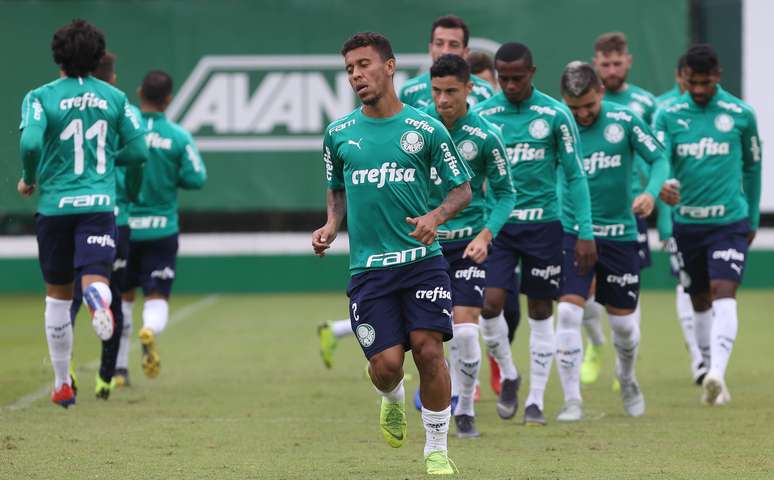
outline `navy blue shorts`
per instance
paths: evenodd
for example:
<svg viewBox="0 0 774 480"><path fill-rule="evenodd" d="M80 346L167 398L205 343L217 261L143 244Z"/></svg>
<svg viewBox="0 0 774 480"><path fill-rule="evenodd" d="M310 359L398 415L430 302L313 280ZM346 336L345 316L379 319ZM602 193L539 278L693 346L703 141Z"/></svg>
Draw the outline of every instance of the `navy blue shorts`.
<svg viewBox="0 0 774 480"><path fill-rule="evenodd" d="M170 296L174 279L176 274L176 263L178 248L178 233L158 239L137 241L130 241L129 250L129 257L126 282L126 290L132 290L138 287L142 287L144 295L154 293L161 294L166 297Z"/></svg>
<svg viewBox="0 0 774 480"><path fill-rule="evenodd" d="M470 241L464 240L441 244L443 251L444 257L449 265L448 273L450 278L453 305L479 308L483 307L483 297L486 284L486 261L481 266L468 258L462 258L465 249Z"/></svg>
<svg viewBox="0 0 774 480"><path fill-rule="evenodd" d="M116 253L116 233L115 217L112 212L51 216L35 214L35 222L41 270L46 283L60 285L71 283L77 274L100 275L110 279L112 267Z"/></svg>
<svg viewBox="0 0 774 480"><path fill-rule="evenodd" d="M400 267L367 271L351 277L347 293L350 299L350 313L351 327L367 358L396 345L403 345L405 350L410 350L410 332L419 328L441 332L445 342L453 337L452 318L452 297L447 263L442 256L436 256Z"/></svg>
<svg viewBox="0 0 774 480"><path fill-rule="evenodd" d="M561 274L563 229L559 221L541 223L527 224L506 224L497 236L493 244L492 251L487 260L487 287L510 289L516 284L515 268L521 260L521 292L529 298L540 299L553 299L557 296Z"/></svg>
<svg viewBox="0 0 774 480"><path fill-rule="evenodd" d="M651 252L648 239L648 227L646 219L636 216L638 236L637 235L638 252L641 262L641 269L643 269L651 266L652 262L651 257Z"/></svg>
<svg viewBox="0 0 774 480"><path fill-rule="evenodd" d="M634 241L615 241L600 239L595 239L598 257L595 267L584 275L580 274L575 264L575 247L577 236L566 233L563 240L564 254L560 295L576 295L588 299L593 278L597 278L596 293L596 301L604 305L624 309L632 309L636 308L639 295L639 286L640 258L638 254L639 244Z"/></svg>
<svg viewBox="0 0 774 480"><path fill-rule="evenodd" d="M687 293L692 294L709 292L711 280L728 280L740 284L743 276L748 248L747 237L750 230L748 220L745 220L725 225L703 225L675 223L673 229L674 237L676 241L678 250L678 257L683 273L681 280Z"/></svg>

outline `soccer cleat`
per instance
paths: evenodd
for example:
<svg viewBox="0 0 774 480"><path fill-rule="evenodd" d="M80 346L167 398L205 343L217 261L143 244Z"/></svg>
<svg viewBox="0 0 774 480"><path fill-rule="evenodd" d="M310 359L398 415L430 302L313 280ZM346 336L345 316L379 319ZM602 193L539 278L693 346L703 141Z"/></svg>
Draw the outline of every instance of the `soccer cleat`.
<svg viewBox="0 0 774 480"><path fill-rule="evenodd" d="M116 387L127 387L131 386L128 369L121 368L117 368L113 377L114 382Z"/></svg>
<svg viewBox="0 0 774 480"><path fill-rule="evenodd" d="M96 379L95 393L97 399L107 400L114 389L116 385L115 377L111 379L111 382L105 382L97 372Z"/></svg>
<svg viewBox="0 0 774 480"><path fill-rule="evenodd" d="M535 404L529 404L525 409L523 421L524 425L531 426L545 426L547 423L543 414L540 408Z"/></svg>
<svg viewBox="0 0 774 480"><path fill-rule="evenodd" d="M621 382L620 387L620 391L623 402L624 409L629 416L636 417L644 415L645 411L645 399L636 380L634 380L628 383Z"/></svg>
<svg viewBox="0 0 774 480"><path fill-rule="evenodd" d="M515 415L518 409L518 392L521 381L521 377L518 377L514 380L506 379L502 381L501 388L501 392L498 399L497 406L498 415L503 419L510 419Z"/></svg>
<svg viewBox="0 0 774 480"><path fill-rule="evenodd" d="M153 331L146 327L144 327L139 331L139 336L142 348L142 367L145 374L148 378L156 378L160 372L160 358L156 346Z"/></svg>
<svg viewBox="0 0 774 480"><path fill-rule="evenodd" d="M706 375L702 385L703 389L702 403L712 406L721 406L730 402L730 395L723 379L710 373Z"/></svg>
<svg viewBox="0 0 774 480"><path fill-rule="evenodd" d="M693 365L692 366L693 380L696 385L701 386L703 385L704 378L705 378L708 372L708 368L703 361L700 361Z"/></svg>
<svg viewBox="0 0 774 480"><path fill-rule="evenodd" d="M52 402L66 408L76 403L76 395L72 388L69 384L64 384L57 390L53 390L51 397Z"/></svg>
<svg viewBox="0 0 774 480"><path fill-rule="evenodd" d="M458 415L454 417L457 432L456 434L458 438L475 438L480 437L480 434L476 428L475 423L475 417L468 415Z"/></svg>
<svg viewBox="0 0 774 480"><path fill-rule="evenodd" d="M601 368L601 353L602 345L595 345L588 341L580 371L581 384L591 384L595 383L599 376Z"/></svg>
<svg viewBox="0 0 774 480"><path fill-rule="evenodd" d="M89 308L92 318L92 325L95 332L102 341L107 341L112 337L115 329L115 322L109 304L100 295L96 288L90 285L83 293L83 297Z"/></svg>
<svg viewBox="0 0 774 480"><path fill-rule="evenodd" d="M402 402L389 402L382 397L380 411L380 428L383 436L389 445L394 448L398 448L402 446L405 440L407 433L407 419L405 409L405 404Z"/></svg>
<svg viewBox="0 0 774 480"><path fill-rule="evenodd" d="M500 374L499 366L494 358L491 354L488 354L489 363L490 369L490 385L494 393L499 396L501 391L501 387Z"/></svg>
<svg viewBox="0 0 774 480"><path fill-rule="evenodd" d="M582 400L568 400L562 408L557 416L557 421L562 422L576 422L581 421L583 417Z"/></svg>
<svg viewBox="0 0 774 480"><path fill-rule="evenodd" d="M329 369L332 368L333 355L338 343L337 339L332 330L330 321L327 321L320 324L317 328L317 332L319 340L320 349L320 353L324 366Z"/></svg>
<svg viewBox="0 0 774 480"><path fill-rule="evenodd" d="M425 458L426 472L429 475L452 475L456 473L453 462L449 459L446 451L436 451L431 453Z"/></svg>
<svg viewBox="0 0 774 480"><path fill-rule="evenodd" d="M78 379L75 373L75 370L72 363L70 363L70 367L69 372L71 383L71 387L73 391L74 394L77 395L78 388L79 384Z"/></svg>

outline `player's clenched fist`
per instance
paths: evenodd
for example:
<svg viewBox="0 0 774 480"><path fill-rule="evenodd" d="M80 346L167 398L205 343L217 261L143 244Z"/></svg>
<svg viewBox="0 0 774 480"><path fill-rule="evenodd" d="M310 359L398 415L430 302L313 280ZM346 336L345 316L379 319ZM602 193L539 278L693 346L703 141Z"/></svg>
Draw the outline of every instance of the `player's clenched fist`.
<svg viewBox="0 0 774 480"><path fill-rule="evenodd" d="M437 232L438 223L435 219L434 215L428 214L422 216L413 218L407 216L405 222L416 227L409 235L426 245L431 245L435 239Z"/></svg>
<svg viewBox="0 0 774 480"><path fill-rule="evenodd" d="M336 226L327 224L322 227L314 231L312 237L312 244L315 255L322 257L335 239L337 235Z"/></svg>

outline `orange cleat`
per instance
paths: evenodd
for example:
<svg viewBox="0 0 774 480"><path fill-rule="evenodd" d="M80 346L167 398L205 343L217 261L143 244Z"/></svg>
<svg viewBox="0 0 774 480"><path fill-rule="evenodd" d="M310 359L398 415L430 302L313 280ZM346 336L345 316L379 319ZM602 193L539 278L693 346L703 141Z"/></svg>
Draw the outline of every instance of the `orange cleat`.
<svg viewBox="0 0 774 480"><path fill-rule="evenodd" d="M72 388L69 384L64 384L57 390L52 391L51 399L53 403L57 404L65 408L75 404L76 400L76 395Z"/></svg>
<svg viewBox="0 0 774 480"><path fill-rule="evenodd" d="M488 354L489 363L490 369L490 385L494 393L499 396L501 389L500 372L499 367L496 361L492 355Z"/></svg>

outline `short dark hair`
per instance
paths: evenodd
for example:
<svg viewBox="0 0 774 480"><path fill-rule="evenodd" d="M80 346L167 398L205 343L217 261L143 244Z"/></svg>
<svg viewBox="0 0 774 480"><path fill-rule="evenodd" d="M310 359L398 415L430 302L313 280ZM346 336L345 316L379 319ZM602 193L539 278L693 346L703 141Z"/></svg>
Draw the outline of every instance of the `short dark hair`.
<svg viewBox="0 0 774 480"><path fill-rule="evenodd" d="M379 33L373 32L361 32L354 35L344 43L341 49L341 55L344 56L349 52L358 48L367 47L369 46L375 49L379 54L383 61L395 58L391 45L388 39Z"/></svg>
<svg viewBox="0 0 774 480"><path fill-rule="evenodd" d="M110 52L106 52L103 56L98 65L92 73L93 76L105 82L111 82L115 73L115 63L117 58L116 55Z"/></svg>
<svg viewBox="0 0 774 480"><path fill-rule="evenodd" d="M163 105L167 97L171 95L173 90L173 81L170 75L163 71L158 70L154 70L147 73L144 78L141 87L141 95L145 100L157 105Z"/></svg>
<svg viewBox="0 0 774 480"><path fill-rule="evenodd" d="M511 62L524 59L529 67L533 66L533 62L532 54L530 50L525 44L517 42L509 42L503 44L497 51L495 55L495 61Z"/></svg>
<svg viewBox="0 0 774 480"><path fill-rule="evenodd" d="M604 54L609 54L614 52L621 53L625 53L627 50L627 36L622 32L608 32L600 35L596 40L594 44L594 48L595 52L600 52Z"/></svg>
<svg viewBox="0 0 774 480"><path fill-rule="evenodd" d="M482 52L473 52L468 55L467 61L469 65L472 74L478 74L484 71L488 70L494 73L494 63L492 58L489 54Z"/></svg>
<svg viewBox="0 0 774 480"><path fill-rule="evenodd" d="M566 66L561 76L560 89L562 95L577 98L584 96L592 89L598 90L601 86L601 82L597 74L594 69L590 64L579 61L573 61Z"/></svg>
<svg viewBox="0 0 774 480"><path fill-rule="evenodd" d="M62 27L55 32L51 44L54 62L60 66L66 75L70 77L87 76L96 69L105 52L105 38L103 33L95 27L83 19L75 19L69 24Z"/></svg>
<svg viewBox="0 0 774 480"><path fill-rule="evenodd" d="M430 69L430 77L433 78L439 77L454 76L461 82L466 84L470 79L470 68L467 62L460 56L452 54L444 54L437 58Z"/></svg>
<svg viewBox="0 0 774 480"><path fill-rule="evenodd" d="M684 54L678 58L677 65L677 70L679 71L685 68L686 66L686 55Z"/></svg>
<svg viewBox="0 0 774 480"><path fill-rule="evenodd" d="M436 28L440 27L450 29L463 29L463 46L467 47L469 42L469 30L467 25L460 17L453 15L444 15L435 20L432 25L431 30L430 42L432 43L434 39L434 35Z"/></svg>
<svg viewBox="0 0 774 480"><path fill-rule="evenodd" d="M685 55L685 67L690 68L694 73L704 74L715 73L719 71L720 65L718 55L712 46L708 44L697 44L689 48Z"/></svg>

